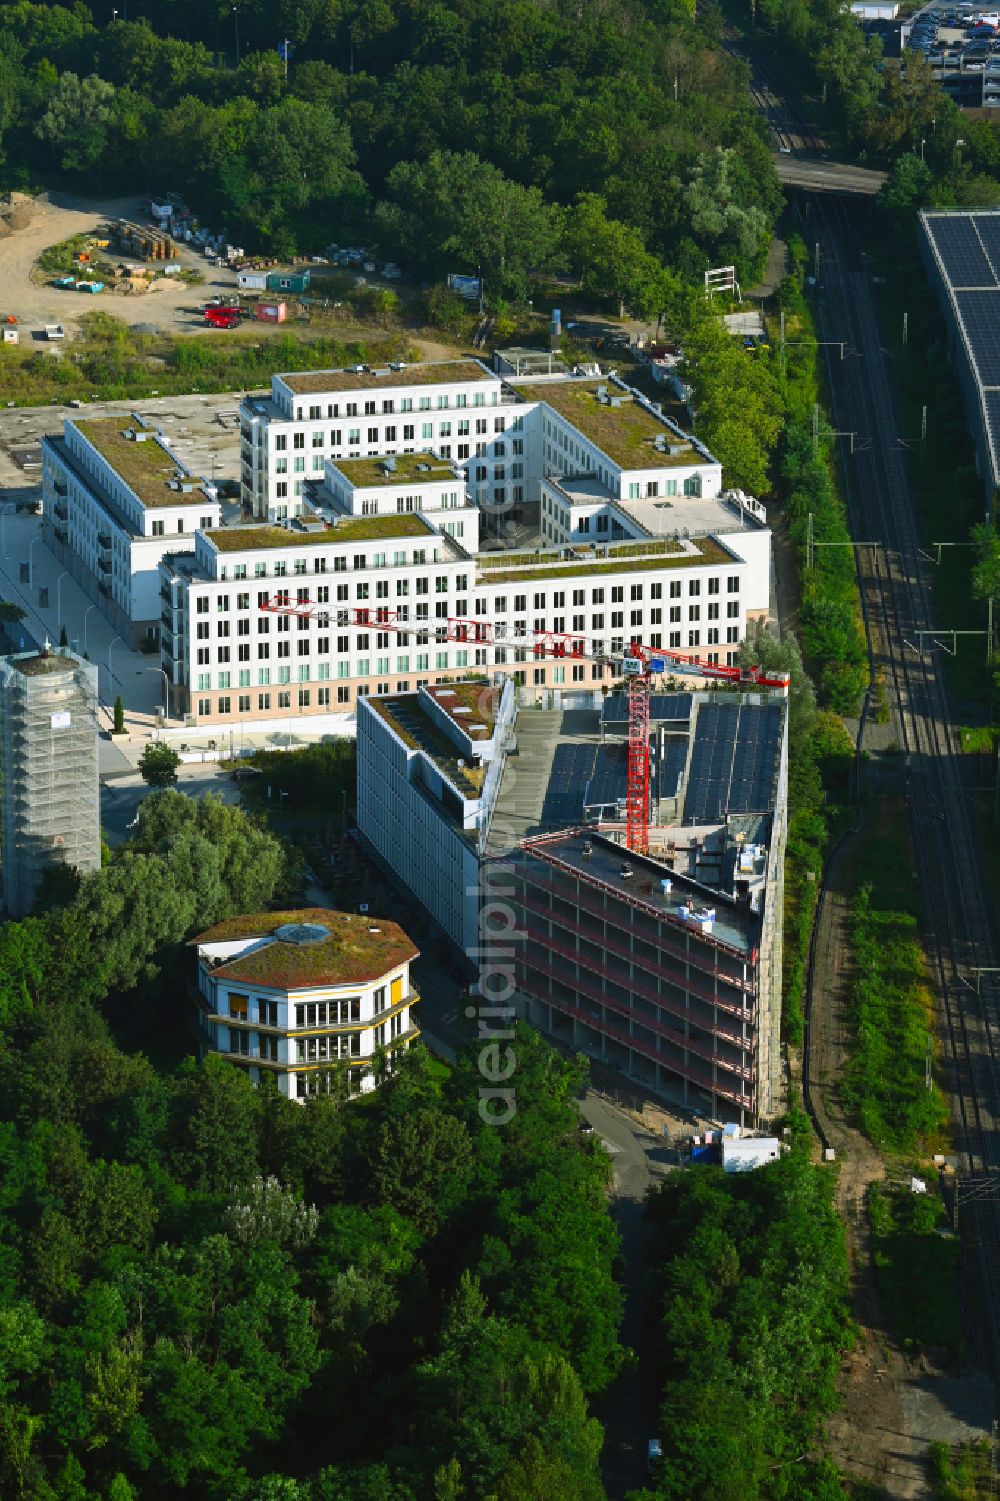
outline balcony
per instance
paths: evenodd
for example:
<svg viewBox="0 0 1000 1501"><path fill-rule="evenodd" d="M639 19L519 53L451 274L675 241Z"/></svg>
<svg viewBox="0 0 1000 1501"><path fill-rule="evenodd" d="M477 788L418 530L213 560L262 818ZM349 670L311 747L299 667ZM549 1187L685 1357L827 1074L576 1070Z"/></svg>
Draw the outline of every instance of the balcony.
<svg viewBox="0 0 1000 1501"><path fill-rule="evenodd" d="M63 481L53 480L53 489L56 495L64 499L67 497L68 493L67 483Z"/></svg>
<svg viewBox="0 0 1000 1501"><path fill-rule="evenodd" d="M110 534L103 532L99 532L97 537L99 548L104 551L110 552L112 548L112 538Z"/></svg>
<svg viewBox="0 0 1000 1501"><path fill-rule="evenodd" d="M67 540L67 533L66 529L55 525L53 529L55 537L59 543L66 545Z"/></svg>
<svg viewBox="0 0 1000 1501"><path fill-rule="evenodd" d="M103 558L99 558L97 566L100 571L105 575L110 575L113 570L111 562Z"/></svg>
<svg viewBox="0 0 1000 1501"><path fill-rule="evenodd" d="M108 584L102 581L98 583L98 593L106 597L110 597L110 589Z"/></svg>
<svg viewBox="0 0 1000 1501"><path fill-rule="evenodd" d="M68 522L68 505L64 502L57 502L53 508L55 516L62 522Z"/></svg>

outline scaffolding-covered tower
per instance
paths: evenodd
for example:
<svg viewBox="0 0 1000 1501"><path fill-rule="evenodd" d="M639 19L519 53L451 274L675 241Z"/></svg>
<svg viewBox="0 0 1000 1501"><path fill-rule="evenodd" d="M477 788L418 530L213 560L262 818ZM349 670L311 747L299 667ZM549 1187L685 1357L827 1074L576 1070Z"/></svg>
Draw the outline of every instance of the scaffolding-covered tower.
<svg viewBox="0 0 1000 1501"><path fill-rule="evenodd" d="M63 863L84 872L100 867L100 816L98 771L97 668L69 650L47 648L0 659L0 769L2 773L2 863L4 899L8 912L17 917L31 910L39 881L47 870Z"/></svg>

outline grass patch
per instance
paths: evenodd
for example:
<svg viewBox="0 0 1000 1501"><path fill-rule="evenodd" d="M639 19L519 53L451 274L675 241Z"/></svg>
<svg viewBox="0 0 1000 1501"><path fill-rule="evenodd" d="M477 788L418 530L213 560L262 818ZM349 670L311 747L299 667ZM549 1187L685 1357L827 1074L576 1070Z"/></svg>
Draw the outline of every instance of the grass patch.
<svg viewBox="0 0 1000 1501"><path fill-rule="evenodd" d="M958 732L960 749L964 753L992 752L995 748L1000 727L993 725L987 726L960 726Z"/></svg>
<svg viewBox="0 0 1000 1501"><path fill-rule="evenodd" d="M200 334L144 333L105 311L93 310L80 317L80 334L56 355L23 345L0 347L0 400L22 407L96 397L105 400L141 399L155 392L160 396L269 388L272 374L280 370L324 370L362 363L385 365L389 360L413 358L405 335L343 340L331 336L303 337L287 331L262 339L254 328L239 329L221 339Z"/></svg>
<svg viewBox="0 0 1000 1501"><path fill-rule="evenodd" d="M43 251L37 263L41 271L50 276L66 275L77 272L81 269L75 258L78 254L90 249L92 242L90 235L83 233L48 247Z"/></svg>
<svg viewBox="0 0 1000 1501"><path fill-rule="evenodd" d="M874 905L886 901L881 869L877 888L864 884L854 899L851 922L854 968L846 1011L850 1035L850 1057L841 1079L840 1094L844 1107L876 1146L902 1152L932 1148L947 1122L947 1109L937 1085L926 1088L926 1061L929 1051L933 1056L932 999L926 985L925 966L913 913Z"/></svg>
<svg viewBox="0 0 1000 1501"><path fill-rule="evenodd" d="M932 1442L929 1447L929 1460L932 1494L936 1501L988 1501L996 1494L992 1481L992 1465L990 1444L984 1440L976 1443L952 1446L939 1441Z"/></svg>
<svg viewBox="0 0 1000 1501"><path fill-rule="evenodd" d="M927 1195L913 1194L905 1185L871 1185L868 1207L873 1240L873 1260L881 1302L893 1335L906 1347L943 1349L958 1355L965 1343L958 1290L959 1240L948 1232L946 1210L934 1183L929 1180Z"/></svg>

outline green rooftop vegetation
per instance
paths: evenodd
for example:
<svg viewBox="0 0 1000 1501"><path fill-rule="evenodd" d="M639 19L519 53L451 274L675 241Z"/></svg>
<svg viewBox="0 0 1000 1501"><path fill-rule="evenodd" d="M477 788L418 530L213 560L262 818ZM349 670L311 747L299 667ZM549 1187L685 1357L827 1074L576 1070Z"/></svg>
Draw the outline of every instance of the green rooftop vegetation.
<svg viewBox="0 0 1000 1501"><path fill-rule="evenodd" d="M77 420L74 425L110 465L146 507L204 506L207 498L200 489L187 493L170 489L169 482L179 475L184 476L183 466L165 450L157 440L155 432L130 424L121 416L108 418ZM123 434L129 429L148 432L148 436L139 441L128 439Z"/></svg>
<svg viewBox="0 0 1000 1501"><path fill-rule="evenodd" d="M250 985L284 990L359 983L375 980L418 953L411 939L396 923L324 909L307 909L264 913L226 919L194 940L197 944L263 938L285 924L318 924L330 934L325 940L301 944L276 939L244 955L223 962L212 974Z"/></svg>
<svg viewBox="0 0 1000 1501"><path fill-rule="evenodd" d="M382 374L375 374L373 369L361 372L350 370L327 370L284 374L278 377L295 395L301 395L375 388L397 388L401 386L443 384L459 381L496 380L494 376L473 359L404 365L399 371L384 367Z"/></svg>
<svg viewBox="0 0 1000 1501"><path fill-rule="evenodd" d="M450 713L464 733L474 740L490 738L502 689L493 687L485 679L480 681L460 681L437 686L428 690L442 709ZM484 730L473 732L469 727L476 724L484 726ZM456 709L470 712L455 714Z"/></svg>
<svg viewBox="0 0 1000 1501"><path fill-rule="evenodd" d="M436 538L437 534L414 513L380 517L360 517L341 520L335 526L313 531L262 524L243 527L206 529L205 536L218 550L227 552L314 545L400 539L413 537Z"/></svg>
<svg viewBox="0 0 1000 1501"><path fill-rule="evenodd" d="M387 469L385 458L373 457L333 461L335 466L356 489L374 486L386 486L439 483L450 480L461 482L464 489L464 479L457 475L453 464L430 451L393 455L394 469Z"/></svg>
<svg viewBox="0 0 1000 1501"><path fill-rule="evenodd" d="M738 561L713 538L699 538L694 544L695 552L684 551L679 544L665 544L635 545L626 557L619 554L606 560L589 556L585 562L575 563L571 561L536 564L526 558L517 566L491 571L488 577L489 583L527 582L589 575L597 583L607 575L680 567L719 566ZM653 550L661 546L675 550L661 552Z"/></svg>
<svg viewBox="0 0 1000 1501"><path fill-rule="evenodd" d="M615 386L606 384L609 394L615 399L621 398L621 406L612 406L598 400L596 384L569 380L535 385L514 384L514 389L526 400L544 402L569 421L623 469L647 469L690 465L703 460L688 440L679 438L647 409ZM658 450L653 443L657 436L665 437L668 444L682 450L675 454Z"/></svg>
<svg viewBox="0 0 1000 1501"><path fill-rule="evenodd" d="M409 749L426 753L441 772L462 796L472 799L480 795L485 777L485 767L467 762L460 767L457 748L439 728L431 722L421 703L419 694L414 693L390 698L370 697L365 701L393 731Z"/></svg>

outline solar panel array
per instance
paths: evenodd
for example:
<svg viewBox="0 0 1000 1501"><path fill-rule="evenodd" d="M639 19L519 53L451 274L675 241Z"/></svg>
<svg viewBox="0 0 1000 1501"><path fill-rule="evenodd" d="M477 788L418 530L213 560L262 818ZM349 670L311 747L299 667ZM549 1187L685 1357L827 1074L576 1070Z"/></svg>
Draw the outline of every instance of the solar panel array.
<svg viewBox="0 0 1000 1501"><path fill-rule="evenodd" d="M663 749L658 768L658 794L660 798L672 798L677 796L687 759L688 743L687 737L672 735L664 738Z"/></svg>
<svg viewBox="0 0 1000 1501"><path fill-rule="evenodd" d="M728 813L766 812L773 806L773 795L782 735L782 709L780 705L719 705L703 705L698 714L685 802L685 818L702 822L718 822Z"/></svg>
<svg viewBox="0 0 1000 1501"><path fill-rule="evenodd" d="M705 822L719 821L723 816L727 803L739 717L739 704L707 704L701 706L697 718L685 806L685 818Z"/></svg>
<svg viewBox="0 0 1000 1501"><path fill-rule="evenodd" d="M541 816L544 827L563 828L579 822L582 813L586 788L593 771L596 747L588 744L561 744L556 747Z"/></svg>
<svg viewBox="0 0 1000 1501"><path fill-rule="evenodd" d="M650 722L690 721L692 709L692 693L652 694L650 698ZM604 725L617 724L628 725L628 696L623 693L614 693L607 696L602 705L601 720Z"/></svg>
<svg viewBox="0 0 1000 1501"><path fill-rule="evenodd" d="M609 743L599 747L594 770L586 796L587 807L613 806L626 801L627 791L627 745L623 743Z"/></svg>
<svg viewBox="0 0 1000 1501"><path fill-rule="evenodd" d="M928 220L930 231L949 280L953 288L979 288L995 286L996 277L972 216L958 215Z"/></svg>
<svg viewBox="0 0 1000 1501"><path fill-rule="evenodd" d="M1000 483L1000 405L995 388L1000 388L1000 211L974 211L957 213L930 213L922 217L926 233L938 256L948 284L953 312L970 358L972 373L980 389L986 438L991 453L994 483Z"/></svg>
<svg viewBox="0 0 1000 1501"><path fill-rule="evenodd" d="M779 759L782 728L781 710L777 705L767 706L743 706L740 711L738 730L727 809L731 813L765 812L773 806L774 781Z"/></svg>

